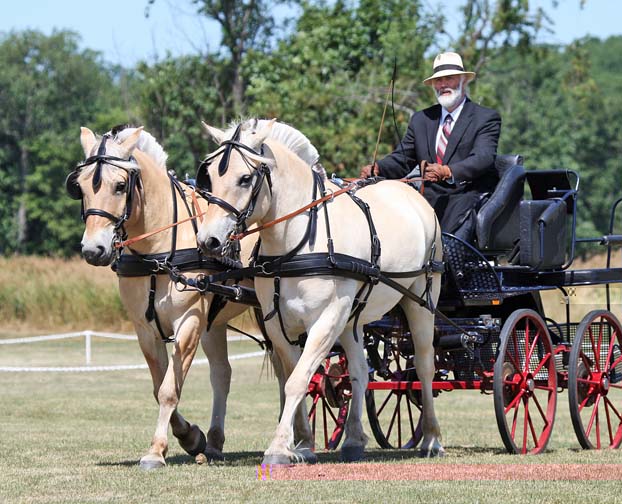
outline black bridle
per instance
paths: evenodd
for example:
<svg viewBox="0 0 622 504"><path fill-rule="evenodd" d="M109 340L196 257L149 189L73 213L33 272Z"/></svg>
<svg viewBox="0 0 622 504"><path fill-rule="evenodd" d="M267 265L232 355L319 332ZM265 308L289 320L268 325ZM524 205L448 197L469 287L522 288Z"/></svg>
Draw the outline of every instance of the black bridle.
<svg viewBox="0 0 622 504"><path fill-rule="evenodd" d="M215 204L236 216L236 223L232 235L247 230L247 221L253 213L256 206L260 191L266 180L271 194L272 186L269 166L265 163L253 164L244 153L247 152L257 155L263 156L263 148L260 153L240 142L241 125L238 125L232 138L222 142L220 148L206 157L199 166L196 177L196 185L198 192L211 204ZM218 175L222 176L227 172L231 156L233 150L239 153L246 165L254 171L251 183L252 189L248 203L242 211L236 208L228 202L212 194L211 182L208 170L213 160L222 153L222 157L218 165Z"/></svg>
<svg viewBox="0 0 622 504"><path fill-rule="evenodd" d="M67 177L65 183L67 192L71 198L82 201L81 218L85 222L90 215L103 217L114 223L114 229L115 241L121 241L128 237L123 225L131 218L133 203L133 196L136 186L140 187L140 170L136 167L129 168L118 163L135 163L131 156L126 159L106 154L106 141L112 138L110 134L104 134L96 155L89 157L79 164ZM83 167L95 164L92 180L93 192L98 192L101 186L103 165L108 164L126 171L128 175L126 190L126 196L125 209L122 215L116 216L102 209L94 208L85 209L83 193L77 181Z"/></svg>

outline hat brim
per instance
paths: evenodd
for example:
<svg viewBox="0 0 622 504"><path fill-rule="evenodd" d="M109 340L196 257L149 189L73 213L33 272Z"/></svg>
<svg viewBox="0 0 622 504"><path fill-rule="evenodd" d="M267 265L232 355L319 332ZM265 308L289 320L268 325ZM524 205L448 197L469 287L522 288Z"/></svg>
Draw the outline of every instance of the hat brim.
<svg viewBox="0 0 622 504"><path fill-rule="evenodd" d="M454 70L447 69L449 70L442 70L433 74L433 75L424 80L423 83L425 85L431 85L434 80L443 77L451 76L456 75L463 75L467 76L466 82L469 82L475 78L476 74L473 72Z"/></svg>

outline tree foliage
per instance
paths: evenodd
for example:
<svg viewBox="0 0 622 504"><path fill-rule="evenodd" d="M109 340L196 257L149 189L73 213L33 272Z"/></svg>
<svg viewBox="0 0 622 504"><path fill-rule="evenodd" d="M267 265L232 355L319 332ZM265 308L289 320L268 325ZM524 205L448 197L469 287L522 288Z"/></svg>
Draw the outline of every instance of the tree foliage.
<svg viewBox="0 0 622 504"><path fill-rule="evenodd" d="M0 40L0 108L3 112L0 116L0 183L6 196L2 211L2 234L0 238L0 251L41 252L53 252L64 248L66 233L60 229L67 226L75 231L75 225L67 222L66 207L71 206L61 196L65 170L50 171L53 165L75 163L79 155L79 126L96 122L99 113L106 112L108 116L119 105L114 99L116 90L110 73L105 67L98 54L90 50L79 51L77 34L69 32L55 32L49 37L33 30L10 34Z"/></svg>
<svg viewBox="0 0 622 504"><path fill-rule="evenodd" d="M612 189L622 187L622 173L618 165L622 144L618 117L622 107L622 37L579 40L565 47L535 44L537 34L552 22L542 10L530 10L527 0L464 0L457 32L448 34L444 11L431 11L427 0L373 0L188 0L201 15L220 23L222 38L221 50L188 56L171 57L125 69L108 66L95 51L79 50L77 34L59 31L47 36L32 30L0 36L0 189L5 197L0 209L0 253L14 252L66 254L76 250L82 230L78 203L64 197L63 177L80 158L79 127L85 124L101 134L120 122L142 124L159 139L169 154L169 167L181 175L194 174L198 161L210 147L201 130L200 121L222 126L244 113L265 117L276 117L302 130L317 146L328 171L351 177L376 154L382 157L397 145L412 112L435 103L434 95L420 82L429 75L436 52L453 49L463 54L465 65L479 73L469 92L473 101L498 109L503 119L500 152L524 154L528 170L561 167L575 170L581 175L580 235L587 236L606 230ZM296 5L298 14L289 31L278 32L275 7L280 4Z"/></svg>

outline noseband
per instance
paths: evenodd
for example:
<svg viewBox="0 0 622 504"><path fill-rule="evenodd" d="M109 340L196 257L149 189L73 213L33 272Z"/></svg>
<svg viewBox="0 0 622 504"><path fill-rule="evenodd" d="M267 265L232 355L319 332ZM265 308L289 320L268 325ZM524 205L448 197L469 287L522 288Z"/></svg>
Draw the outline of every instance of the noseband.
<svg viewBox="0 0 622 504"><path fill-rule="evenodd" d="M199 193L211 204L215 204L236 216L236 224L233 234L244 232L247 228L246 221L250 218L255 208L259 194L265 179L272 194L272 184L269 167L265 162L255 166L244 153L248 152L256 155L263 155L263 152L258 152L239 141L241 126L239 124L232 138L221 143L221 147L203 160L199 166L196 177L196 186ZM227 172L231 156L233 150L239 153L246 165L254 171L253 175L251 196L248 203L244 209L239 210L226 201L211 194L211 182L209 176L208 169L213 160L222 153L222 157L218 166L218 175L222 176Z"/></svg>
<svg viewBox="0 0 622 504"><path fill-rule="evenodd" d="M130 156L129 158L125 159L105 154L107 140L111 139L111 135L104 134L96 155L89 157L79 164L76 167L68 176L65 183L67 192L71 198L82 201L81 216L82 220L86 223L87 218L92 215L103 217L113 222L114 226L115 241L120 241L126 238L127 234L124 228L124 224L131 216L133 204L133 196L135 188L140 185L140 178L138 168L129 168L118 163L134 163L134 159ZM94 208L89 208L85 210L83 194L77 180L82 168L96 163L92 180L92 186L95 193L100 189L102 178L102 168L104 164L108 164L124 170L128 173L128 178L126 190L126 200L124 213L120 216L116 216L102 209Z"/></svg>

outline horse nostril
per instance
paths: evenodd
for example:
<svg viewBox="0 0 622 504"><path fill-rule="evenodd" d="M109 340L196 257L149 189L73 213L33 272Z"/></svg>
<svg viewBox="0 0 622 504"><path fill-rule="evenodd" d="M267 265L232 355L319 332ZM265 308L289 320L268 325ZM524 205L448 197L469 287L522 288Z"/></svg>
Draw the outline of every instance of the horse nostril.
<svg viewBox="0 0 622 504"><path fill-rule="evenodd" d="M215 250L219 248L221 244L218 238L212 237L211 237L205 242L206 248L207 248L211 250Z"/></svg>
<svg viewBox="0 0 622 504"><path fill-rule="evenodd" d="M98 255L103 256L105 252L106 251L104 246L100 245L97 246Z"/></svg>

